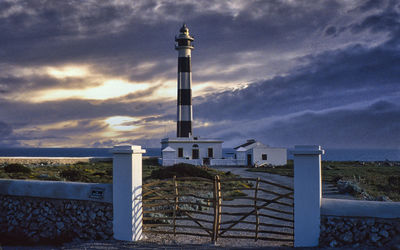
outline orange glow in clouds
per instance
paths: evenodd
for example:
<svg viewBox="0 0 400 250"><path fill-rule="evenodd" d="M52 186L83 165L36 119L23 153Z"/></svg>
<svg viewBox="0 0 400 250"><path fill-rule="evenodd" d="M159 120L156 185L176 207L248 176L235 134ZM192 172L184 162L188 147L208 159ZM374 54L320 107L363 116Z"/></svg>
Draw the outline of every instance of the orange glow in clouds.
<svg viewBox="0 0 400 250"><path fill-rule="evenodd" d="M32 94L31 101L36 102L62 100L74 98L80 99L103 100L114 98L126 95L138 91L147 89L150 85L146 83L130 83L126 81L118 79L106 80L102 85L80 89L52 89L40 91Z"/></svg>

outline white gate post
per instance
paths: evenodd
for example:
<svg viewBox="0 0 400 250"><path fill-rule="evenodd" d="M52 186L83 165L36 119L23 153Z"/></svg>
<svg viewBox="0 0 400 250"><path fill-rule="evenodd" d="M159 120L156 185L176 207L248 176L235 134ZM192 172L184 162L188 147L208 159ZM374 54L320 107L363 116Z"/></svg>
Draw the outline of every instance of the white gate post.
<svg viewBox="0 0 400 250"><path fill-rule="evenodd" d="M320 146L296 146L293 152L294 158L294 247L311 247L318 246L319 242L320 226L320 211L322 190L321 185L321 155L325 153Z"/></svg>
<svg viewBox="0 0 400 250"><path fill-rule="evenodd" d="M114 238L118 240L135 241L142 239L142 158L142 154L146 152L146 151L140 148L142 146L122 145L120 146L114 146L113 151L113 226Z"/></svg>

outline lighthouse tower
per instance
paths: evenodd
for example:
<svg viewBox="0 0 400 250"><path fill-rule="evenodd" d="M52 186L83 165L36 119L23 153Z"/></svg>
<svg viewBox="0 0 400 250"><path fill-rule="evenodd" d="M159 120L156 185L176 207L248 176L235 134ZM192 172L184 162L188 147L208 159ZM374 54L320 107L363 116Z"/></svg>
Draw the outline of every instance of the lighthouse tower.
<svg viewBox="0 0 400 250"><path fill-rule="evenodd" d="M189 34L189 30L184 23L175 39L176 43L175 49L178 51L178 75L177 84L178 88L177 111L177 137L165 138L161 140L161 146L162 156L159 163L165 166L171 166L175 164L182 163L197 165L212 165L221 164L222 156L222 145L223 141L218 139L201 138L192 134L192 118L191 85L192 78L191 71L191 50L195 48L190 44L195 40Z"/></svg>
<svg viewBox="0 0 400 250"><path fill-rule="evenodd" d="M177 83L178 88L177 111L177 137L190 137L192 134L192 114L191 91L191 84L192 80L191 69L191 50L195 48L190 43L195 40L189 34L189 30L184 23L182 27L181 27L179 35L174 38L177 43L174 48L178 51L178 76Z"/></svg>

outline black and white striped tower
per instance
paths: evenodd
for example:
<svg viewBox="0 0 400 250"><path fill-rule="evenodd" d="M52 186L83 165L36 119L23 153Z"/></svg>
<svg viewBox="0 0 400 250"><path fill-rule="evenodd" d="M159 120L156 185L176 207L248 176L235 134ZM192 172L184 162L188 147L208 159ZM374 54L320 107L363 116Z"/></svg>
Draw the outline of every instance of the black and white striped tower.
<svg viewBox="0 0 400 250"><path fill-rule="evenodd" d="M177 111L177 137L190 137L192 134L192 114L191 91L191 83L192 79L191 70L191 50L195 48L190 43L195 40L189 34L189 30L184 23L182 27L181 27L179 35L174 38L176 42L175 49L179 51L178 60L178 88Z"/></svg>

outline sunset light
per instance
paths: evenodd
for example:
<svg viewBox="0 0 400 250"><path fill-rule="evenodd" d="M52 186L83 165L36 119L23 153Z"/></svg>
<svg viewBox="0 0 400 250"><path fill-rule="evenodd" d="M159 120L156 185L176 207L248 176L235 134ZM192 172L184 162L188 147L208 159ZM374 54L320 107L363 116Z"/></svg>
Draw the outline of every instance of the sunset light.
<svg viewBox="0 0 400 250"><path fill-rule="evenodd" d="M33 102L38 102L59 100L68 99L79 99L100 100L104 100L118 97L134 93L138 91L147 89L149 86L149 84L143 83L131 83L123 80L117 79L113 79L111 80L106 80L103 84L99 86L80 89L52 89L41 91L36 93L32 93L30 100Z"/></svg>
<svg viewBox="0 0 400 250"><path fill-rule="evenodd" d="M81 66L68 66L66 67L58 68L52 67L48 67L47 69L47 73L52 76L57 78L76 77L83 77L87 75L88 74L88 70L87 67Z"/></svg>
<svg viewBox="0 0 400 250"><path fill-rule="evenodd" d="M139 120L139 119L133 117L123 116L114 116L106 119L105 121L110 127L113 131L130 131L135 129L139 127L140 126L134 125L132 125L132 123Z"/></svg>

